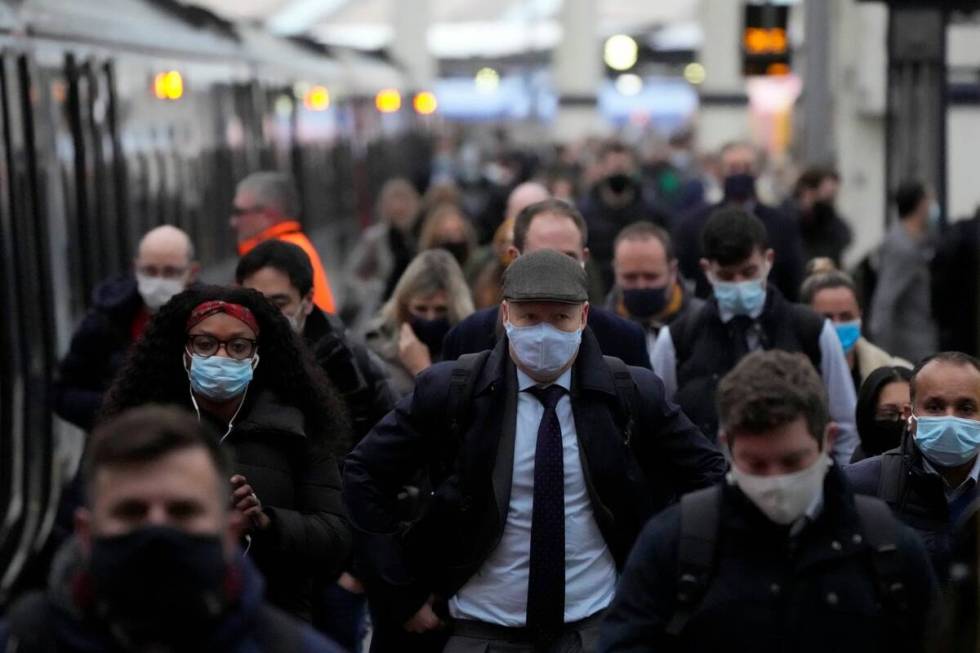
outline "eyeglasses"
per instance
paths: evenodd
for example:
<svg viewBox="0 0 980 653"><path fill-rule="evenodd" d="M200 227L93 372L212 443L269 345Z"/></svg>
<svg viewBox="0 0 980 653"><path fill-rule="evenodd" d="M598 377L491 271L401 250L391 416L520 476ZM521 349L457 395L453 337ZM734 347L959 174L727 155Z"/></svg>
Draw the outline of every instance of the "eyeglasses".
<svg viewBox="0 0 980 653"><path fill-rule="evenodd" d="M188 336L188 342L191 354L206 358L215 355L223 347L230 358L237 360L243 360L253 357L257 347L257 341L242 337L232 338L228 340L220 340L208 334L197 334Z"/></svg>
<svg viewBox="0 0 980 653"><path fill-rule="evenodd" d="M147 265L137 266L137 273L150 277L158 277L168 279L176 279L182 277L187 271L188 267L165 266Z"/></svg>

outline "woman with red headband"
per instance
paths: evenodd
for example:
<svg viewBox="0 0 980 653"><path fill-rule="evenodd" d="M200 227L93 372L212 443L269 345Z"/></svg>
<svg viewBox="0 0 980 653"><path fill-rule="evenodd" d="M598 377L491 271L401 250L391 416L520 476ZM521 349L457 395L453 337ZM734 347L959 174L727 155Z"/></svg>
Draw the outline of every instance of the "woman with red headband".
<svg viewBox="0 0 980 653"><path fill-rule="evenodd" d="M200 287L183 292L158 311L107 395L104 412L107 417L133 406L151 403L183 405L214 426L223 444L233 450L236 473L231 479L232 501L250 527L245 539L248 553L267 579L267 597L274 605L308 620L311 615L311 577L340 571L351 548L351 536L342 504L336 456L345 451L349 429L342 404L280 312L256 291L239 288Z"/></svg>

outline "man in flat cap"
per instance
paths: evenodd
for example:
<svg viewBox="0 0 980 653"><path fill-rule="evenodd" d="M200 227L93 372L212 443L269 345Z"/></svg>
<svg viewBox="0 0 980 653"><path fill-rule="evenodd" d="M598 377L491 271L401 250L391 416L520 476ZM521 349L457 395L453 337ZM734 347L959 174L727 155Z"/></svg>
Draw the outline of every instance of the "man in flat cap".
<svg viewBox="0 0 980 653"><path fill-rule="evenodd" d="M589 314L585 272L574 260L556 251L544 250L519 257L505 273L501 308L506 334L493 349L432 366L418 377L415 390L372 430L345 461L345 497L353 526L362 539L369 596L377 620L400 628L381 628L388 640L397 631L402 641L375 641L372 650L443 650L454 653L491 650L504 641L508 651L594 651L598 625L613 596L619 571L640 529L649 517L684 493L716 483L726 470L723 456L664 395L662 382L651 372L602 355L593 335L585 327ZM405 525L393 510L400 487L422 471L433 489L419 518Z"/></svg>

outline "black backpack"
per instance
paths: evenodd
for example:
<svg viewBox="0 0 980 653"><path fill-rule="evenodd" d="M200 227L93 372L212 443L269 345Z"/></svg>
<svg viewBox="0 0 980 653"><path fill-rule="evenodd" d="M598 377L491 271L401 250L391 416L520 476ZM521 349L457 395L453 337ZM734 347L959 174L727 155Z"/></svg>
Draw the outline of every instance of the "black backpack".
<svg viewBox="0 0 980 653"><path fill-rule="evenodd" d="M680 534L676 586L677 607L666 627L667 634L677 637L681 634L706 594L714 575L721 517L722 485L717 485L685 495L680 502ZM853 495L864 537L871 549L871 561L879 597L888 611L900 615L909 613L910 608L905 586L902 561L897 545L901 526L886 503L873 497Z"/></svg>

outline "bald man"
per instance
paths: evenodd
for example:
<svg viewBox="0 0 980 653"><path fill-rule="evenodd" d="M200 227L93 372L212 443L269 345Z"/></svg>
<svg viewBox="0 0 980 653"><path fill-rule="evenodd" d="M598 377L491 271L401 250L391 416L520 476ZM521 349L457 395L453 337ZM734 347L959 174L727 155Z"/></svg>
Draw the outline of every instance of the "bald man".
<svg viewBox="0 0 980 653"><path fill-rule="evenodd" d="M547 188L540 183L529 181L520 184L513 189L508 197L505 220L515 220L518 214L526 207L536 203L550 198L551 196Z"/></svg>
<svg viewBox="0 0 980 653"><path fill-rule="evenodd" d="M54 410L59 416L85 430L90 430L100 409L103 395L124 359L129 346L141 336L151 316L174 296L196 280L199 270L192 241L186 233L176 227L165 225L150 230L140 241L131 274L106 280L94 290L91 307L73 336L68 352L60 364L54 390Z"/></svg>

